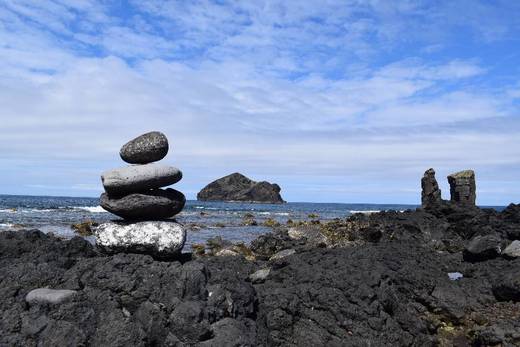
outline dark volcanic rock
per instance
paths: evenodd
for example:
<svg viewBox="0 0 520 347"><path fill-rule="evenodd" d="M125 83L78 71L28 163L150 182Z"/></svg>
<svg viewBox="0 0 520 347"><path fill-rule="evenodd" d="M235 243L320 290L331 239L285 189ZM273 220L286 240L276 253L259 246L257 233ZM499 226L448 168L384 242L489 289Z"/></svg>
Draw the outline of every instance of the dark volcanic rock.
<svg viewBox="0 0 520 347"><path fill-rule="evenodd" d="M495 235L485 235L483 236L475 236L469 243L466 247L464 251L464 259L471 261L480 261L495 258L501 254L501 248L502 240Z"/></svg>
<svg viewBox="0 0 520 347"><path fill-rule="evenodd" d="M464 261L459 247L475 236L503 239L520 224L510 220L513 207L504 212L444 204L437 209L357 215L331 224L337 227L335 248L317 248L309 245L304 237L295 239L281 228L253 242L252 251L263 256L249 262L243 256L203 257L192 260L188 254L180 261L157 261L146 254L119 254L108 256L97 253L88 242L79 238L66 241L35 231L10 231L0 233L0 346L76 345L99 346L449 346L520 345L520 258L510 259L499 257L477 262ZM44 287L69 289L77 292L69 299L57 305L28 305L24 299L31 290ZM374 228L381 232L378 242L366 241L362 231ZM281 250L295 249L295 254L274 260L265 260ZM448 275L458 271L464 276L453 282ZM342 234L348 242L339 247Z"/></svg>
<svg viewBox="0 0 520 347"><path fill-rule="evenodd" d="M432 205L436 205L442 203L441 192L439 186L435 177L435 172L432 167L425 172L423 177L421 181L422 191L422 207L424 208Z"/></svg>
<svg viewBox="0 0 520 347"><path fill-rule="evenodd" d="M280 193L281 189L277 184L272 184L264 181L260 182L253 181L239 173L234 173L219 179L209 184L200 191L197 195L197 200L208 201L242 201L268 203L283 203L284 201L281 197Z"/></svg>
<svg viewBox="0 0 520 347"><path fill-rule="evenodd" d="M147 192L130 194L119 198L112 198L106 193L101 194L100 201L100 205L106 210L116 215L129 220L162 219L171 217L182 211L186 201L184 194L174 189L169 188L165 190L160 189L152 190Z"/></svg>
<svg viewBox="0 0 520 347"><path fill-rule="evenodd" d="M452 174L448 176L448 180L450 187L451 201L458 204L474 206L476 199L476 192L475 175L473 170L467 170Z"/></svg>
<svg viewBox="0 0 520 347"><path fill-rule="evenodd" d="M121 147L120 154L121 158L126 162L133 164L145 164L161 160L165 157L168 152L169 148L168 140L164 134L158 131L154 131L142 135L130 141Z"/></svg>

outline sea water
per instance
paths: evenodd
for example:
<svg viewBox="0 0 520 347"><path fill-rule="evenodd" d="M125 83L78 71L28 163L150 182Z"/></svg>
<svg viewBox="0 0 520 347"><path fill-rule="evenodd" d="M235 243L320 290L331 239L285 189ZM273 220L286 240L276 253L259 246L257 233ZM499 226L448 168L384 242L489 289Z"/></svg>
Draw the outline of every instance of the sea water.
<svg viewBox="0 0 520 347"><path fill-rule="evenodd" d="M316 219L323 221L338 218L344 218L354 213L371 213L383 210L391 210L402 211L408 209L416 209L416 205L386 204L299 203L268 204L238 203L187 201L185 209L174 218L186 226L188 231L187 242L188 247L194 243L203 243L209 238L218 236L231 241L249 243L260 235L272 230L262 224L267 220L272 219L282 224L286 224L288 220L296 221ZM51 232L62 237L75 237L71 224L87 221L100 223L119 218L102 209L99 205L99 198L0 195L0 231L10 229L18 230L35 228L47 233ZM259 224L255 226L244 226L244 219L246 214L252 217Z"/></svg>

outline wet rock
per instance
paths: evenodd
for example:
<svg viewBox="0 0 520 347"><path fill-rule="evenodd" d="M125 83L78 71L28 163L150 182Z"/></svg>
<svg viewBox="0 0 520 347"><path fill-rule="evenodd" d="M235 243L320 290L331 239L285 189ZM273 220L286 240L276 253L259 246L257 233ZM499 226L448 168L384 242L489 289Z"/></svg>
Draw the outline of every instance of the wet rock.
<svg viewBox="0 0 520 347"><path fill-rule="evenodd" d="M75 290L59 289L40 288L32 290L28 293L25 299L27 303L32 304L59 304L71 298L76 292Z"/></svg>
<svg viewBox="0 0 520 347"><path fill-rule="evenodd" d="M432 167L425 172L423 177L421 181L422 191L421 195L422 199L422 207L425 208L434 205L434 206L439 204L442 202L441 193L439 186L435 177L435 172Z"/></svg>
<svg viewBox="0 0 520 347"><path fill-rule="evenodd" d="M498 236L494 235L485 235L483 236L476 236L470 240L464 251L463 255L465 260L472 261L482 261L495 258L500 255L501 251L501 247L502 241Z"/></svg>
<svg viewBox="0 0 520 347"><path fill-rule="evenodd" d="M233 173L233 174L220 178L204 187L197 195L197 200L206 201L241 201L267 203L283 203L280 193L281 189L277 184L273 184L266 182L256 182L239 173Z"/></svg>
<svg viewBox="0 0 520 347"><path fill-rule="evenodd" d="M71 225L71 228L77 233L82 236L89 236L93 234L93 229L99 225L97 222L89 221L84 221L86 222L76 223Z"/></svg>
<svg viewBox="0 0 520 347"><path fill-rule="evenodd" d="M176 183L182 179L182 172L178 169L173 167L152 163L152 164L128 166L107 171L102 174L101 179L106 192L112 197L121 196L133 193L141 193L148 190L164 187Z"/></svg>
<svg viewBox="0 0 520 347"><path fill-rule="evenodd" d="M165 157L168 152L169 148L168 140L164 134L157 131L153 131L139 136L122 146L120 153L121 158L126 162L132 164L145 164L161 160Z"/></svg>
<svg viewBox="0 0 520 347"><path fill-rule="evenodd" d="M101 224L95 231L96 241L96 246L104 252L111 254L119 252L148 254L157 258L174 258L178 256L186 240L186 232L184 228L181 224L171 221L144 221L135 223L119 222L109 222Z"/></svg>
<svg viewBox="0 0 520 347"><path fill-rule="evenodd" d="M506 247L502 253L503 256L510 258L516 258L520 257L520 240L514 240L513 242Z"/></svg>
<svg viewBox="0 0 520 347"><path fill-rule="evenodd" d="M451 202L458 204L465 205L474 206L476 199L476 193L475 174L473 170L466 170L456 173L452 174L448 176L448 181L450 185Z"/></svg>
<svg viewBox="0 0 520 347"><path fill-rule="evenodd" d="M106 210L120 217L131 220L148 220L169 218L181 212L184 207L186 200L184 195L180 192L173 189L169 188L165 190L157 189L141 193L134 193L121 197L111 198L108 194L103 193L100 198L100 205Z"/></svg>

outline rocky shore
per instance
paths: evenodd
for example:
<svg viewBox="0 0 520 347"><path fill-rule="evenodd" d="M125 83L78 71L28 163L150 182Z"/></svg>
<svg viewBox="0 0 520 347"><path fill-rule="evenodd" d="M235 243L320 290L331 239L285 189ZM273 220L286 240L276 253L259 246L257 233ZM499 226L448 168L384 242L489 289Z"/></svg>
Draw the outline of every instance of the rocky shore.
<svg viewBox="0 0 520 347"><path fill-rule="evenodd" d="M359 214L325 223L315 222L276 227L273 232L259 237L249 247L216 239L175 260L160 261L147 254L104 254L79 236L67 241L33 230L0 233L0 291L1 295L0 346L286 346L519 346L520 339L520 205L511 204L502 212L474 207L474 180L468 172L455 177L450 201L443 201L433 172L427 172L423 181L423 208L402 212L384 212L367 215Z"/></svg>

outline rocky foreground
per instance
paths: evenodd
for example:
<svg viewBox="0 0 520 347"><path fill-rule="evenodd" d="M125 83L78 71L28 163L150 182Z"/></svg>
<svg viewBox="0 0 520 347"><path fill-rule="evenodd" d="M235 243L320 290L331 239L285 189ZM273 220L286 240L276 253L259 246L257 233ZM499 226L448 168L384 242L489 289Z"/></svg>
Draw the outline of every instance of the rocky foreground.
<svg viewBox="0 0 520 347"><path fill-rule="evenodd" d="M105 255L97 252L91 244L79 237L66 242L35 230L0 233L0 311L0 346L340 346L520 346L520 242L512 242L520 239L520 205L511 205L502 212L444 202L431 207L402 213L386 212L369 215L357 215L328 223L301 223L290 228L283 227L254 241L250 248L213 241L212 250L203 250L177 261L156 261L150 255L132 254Z"/></svg>

